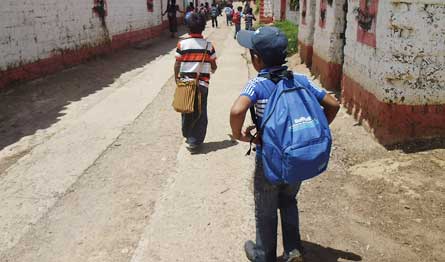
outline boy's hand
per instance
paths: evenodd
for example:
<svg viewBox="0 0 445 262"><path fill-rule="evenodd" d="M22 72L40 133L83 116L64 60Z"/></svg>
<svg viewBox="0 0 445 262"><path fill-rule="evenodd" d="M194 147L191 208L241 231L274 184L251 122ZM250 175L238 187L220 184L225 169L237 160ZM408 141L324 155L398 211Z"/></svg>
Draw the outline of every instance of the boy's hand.
<svg viewBox="0 0 445 262"><path fill-rule="evenodd" d="M254 139L254 135L252 135L252 130L256 130L256 127L254 126L250 126L248 127L242 131L241 132L241 136L239 140L241 141L250 143L251 141L256 145L260 144L260 139L258 135L258 132ZM252 139L253 137L253 141Z"/></svg>
<svg viewBox="0 0 445 262"><path fill-rule="evenodd" d="M242 131L241 130L241 135L238 140L245 142L251 142L253 136L251 132L253 130L257 128L254 126L250 126L248 127ZM255 140L258 138L253 139Z"/></svg>

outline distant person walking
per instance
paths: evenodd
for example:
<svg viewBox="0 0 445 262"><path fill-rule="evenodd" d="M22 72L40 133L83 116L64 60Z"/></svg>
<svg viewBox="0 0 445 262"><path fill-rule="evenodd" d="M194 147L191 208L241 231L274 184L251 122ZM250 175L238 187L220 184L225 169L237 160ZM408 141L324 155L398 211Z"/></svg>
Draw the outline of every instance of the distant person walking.
<svg viewBox="0 0 445 262"><path fill-rule="evenodd" d="M253 15L252 8L248 8L244 15L245 25L245 30L253 31L253 21L256 21L256 17Z"/></svg>
<svg viewBox="0 0 445 262"><path fill-rule="evenodd" d="M201 96L201 111L195 109L195 112L187 114L182 114L182 133L186 140L188 151L195 152L205 139L208 121L207 112L207 105L208 89L210 78L210 74L215 72L217 68L215 50L212 44L201 35L205 28L206 22L205 17L198 13L192 13L188 19L189 37L178 42L176 53L176 62L174 68L176 82L180 81L188 81L196 78L199 71L198 89ZM197 103L194 108L198 108Z"/></svg>
<svg viewBox="0 0 445 262"><path fill-rule="evenodd" d="M219 14L219 12L218 8L217 8L215 3L213 3L211 9L210 13L212 21L212 27L218 27L218 22L217 18Z"/></svg>
<svg viewBox="0 0 445 262"><path fill-rule="evenodd" d="M184 20L184 24L187 25L187 21L189 17L195 10L193 2L190 2L187 8L186 9L185 17Z"/></svg>
<svg viewBox="0 0 445 262"><path fill-rule="evenodd" d="M243 8L243 13L247 13L248 9L252 8L250 6L250 1L245 1L244 10Z"/></svg>
<svg viewBox="0 0 445 262"><path fill-rule="evenodd" d="M169 29L172 38L176 37L176 33L178 32L177 25L177 12L183 12L179 10L179 6L176 4L176 0L170 0L168 3L167 8L163 14L162 12L162 16L165 16L163 15L167 14L169 23Z"/></svg>
<svg viewBox="0 0 445 262"><path fill-rule="evenodd" d="M237 11L235 11L233 15L232 20L235 26L235 33L234 38L236 39L237 32L238 33L241 29L241 22L242 12L242 8L240 5L238 8L237 6Z"/></svg>
<svg viewBox="0 0 445 262"><path fill-rule="evenodd" d="M233 10L231 6L229 5L224 8L224 12L226 16L226 22L227 26L232 25L233 25L232 20L233 14Z"/></svg>

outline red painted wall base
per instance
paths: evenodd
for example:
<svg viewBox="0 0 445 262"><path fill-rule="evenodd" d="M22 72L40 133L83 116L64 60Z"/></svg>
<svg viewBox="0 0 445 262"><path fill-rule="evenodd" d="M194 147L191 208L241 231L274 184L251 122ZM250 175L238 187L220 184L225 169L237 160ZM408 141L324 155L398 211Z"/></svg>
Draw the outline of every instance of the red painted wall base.
<svg viewBox="0 0 445 262"><path fill-rule="evenodd" d="M390 145L398 143L431 138L445 137L445 104L439 105L412 105L390 104L379 101L373 94L366 90L356 81L344 74L342 84L343 91L342 98L344 107L346 107L348 113L352 114L355 118L374 134L378 141L384 145Z"/></svg>
<svg viewBox="0 0 445 262"><path fill-rule="evenodd" d="M312 65L313 50L313 46L311 45L305 45L303 42L299 41L299 53L302 63L304 63L310 68Z"/></svg>
<svg viewBox="0 0 445 262"><path fill-rule="evenodd" d="M94 56L111 52L115 50L128 46L141 41L159 36L168 26L168 22L165 22L160 25L145 29L134 31L112 36L111 41L102 43L95 46L88 46L73 50L65 50L48 58L39 60L39 61L24 65L4 71L0 71L0 89L4 88L13 83L19 81L35 79L61 70L64 68L81 63Z"/></svg>
<svg viewBox="0 0 445 262"><path fill-rule="evenodd" d="M316 54L316 50L314 50L312 58L312 63L311 72L315 75L320 77L320 82L322 83L323 87L329 90L340 90L341 88L342 69L342 65L326 61Z"/></svg>
<svg viewBox="0 0 445 262"><path fill-rule="evenodd" d="M259 9L260 17L260 23L264 24L268 24L273 23L273 17L271 17L265 16L264 11L264 0L260 0L260 5Z"/></svg>

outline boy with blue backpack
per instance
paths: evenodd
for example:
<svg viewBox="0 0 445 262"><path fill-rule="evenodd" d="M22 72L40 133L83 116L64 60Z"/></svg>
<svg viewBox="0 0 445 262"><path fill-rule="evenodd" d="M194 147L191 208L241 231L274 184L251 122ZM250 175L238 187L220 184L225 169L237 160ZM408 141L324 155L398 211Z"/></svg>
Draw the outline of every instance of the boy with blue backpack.
<svg viewBox="0 0 445 262"><path fill-rule="evenodd" d="M257 77L249 81L231 109L230 121L233 137L238 140L256 144L256 162L254 176L254 188L256 231L256 242L247 241L244 247L248 260L259 262L276 262L278 208L280 212L282 228L284 252L283 259L287 262L298 262L303 261L297 202L296 197L303 180L311 178L326 170L332 142L329 127L339 109L339 105L335 98L316 86L305 76L288 71L284 65L287 54L288 38L276 27L262 27L255 31L240 30L237 37L239 44L249 49L253 65L259 73ZM255 125L242 130L246 115L249 108ZM251 134L252 130L257 130L255 135Z"/></svg>
<svg viewBox="0 0 445 262"><path fill-rule="evenodd" d="M219 14L219 12L218 8L215 3L213 3L211 8L210 12L212 23L212 27L218 27L218 22L217 18Z"/></svg>

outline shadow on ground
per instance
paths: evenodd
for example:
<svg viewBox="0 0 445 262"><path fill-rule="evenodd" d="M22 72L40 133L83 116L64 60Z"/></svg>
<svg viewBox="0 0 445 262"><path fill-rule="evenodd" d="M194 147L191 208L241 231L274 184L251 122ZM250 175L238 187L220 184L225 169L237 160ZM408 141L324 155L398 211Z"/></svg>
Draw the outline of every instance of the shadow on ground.
<svg viewBox="0 0 445 262"><path fill-rule="evenodd" d="M354 253L335 249L328 247L324 247L318 244L313 243L305 241L303 241L304 253L305 253L304 258L304 262L331 262L346 261L344 260L351 261L362 261L362 257ZM277 262L284 262L281 256Z"/></svg>
<svg viewBox="0 0 445 262"><path fill-rule="evenodd" d="M400 150L407 154L422 152L438 149L445 149L445 137L443 138L435 138L431 139L419 140L402 144L398 144L392 145L385 147L389 150Z"/></svg>
<svg viewBox="0 0 445 262"><path fill-rule="evenodd" d="M234 146L238 144L238 142L234 140L227 139L227 140L212 142L204 143L198 152L194 153L197 154L207 154L213 152L217 152L215 151L221 150Z"/></svg>
<svg viewBox="0 0 445 262"><path fill-rule="evenodd" d="M0 91L0 151L6 147L18 141L25 136L33 135L36 131L48 128L59 121L65 113L66 107L72 103L78 101L111 85L123 74L142 67L156 58L169 52L176 46L177 40L169 38L166 31L162 36L110 54L94 58L87 62L46 77L26 83L17 84Z"/></svg>

